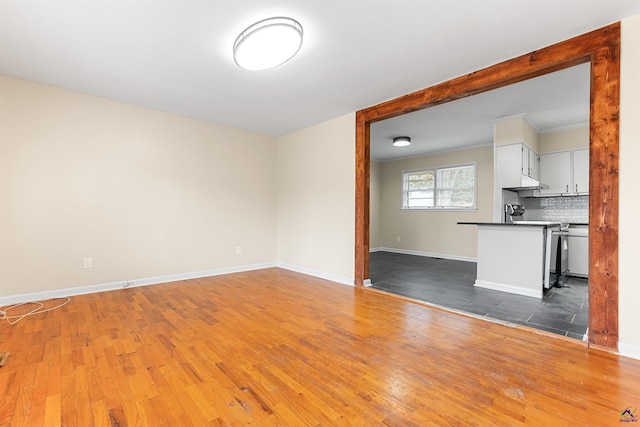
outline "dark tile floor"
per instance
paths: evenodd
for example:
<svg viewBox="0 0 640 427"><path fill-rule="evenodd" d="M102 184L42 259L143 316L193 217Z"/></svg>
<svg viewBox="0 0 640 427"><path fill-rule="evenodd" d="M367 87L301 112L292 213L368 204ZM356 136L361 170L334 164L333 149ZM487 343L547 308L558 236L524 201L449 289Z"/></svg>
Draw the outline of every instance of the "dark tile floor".
<svg viewBox="0 0 640 427"><path fill-rule="evenodd" d="M370 276L373 288L423 301L441 306L482 316L527 326L578 339L583 340L587 331L588 321L588 288L586 279L570 277L565 287L549 289L541 299L474 287L476 276L476 263L387 252L373 252L370 257Z"/></svg>

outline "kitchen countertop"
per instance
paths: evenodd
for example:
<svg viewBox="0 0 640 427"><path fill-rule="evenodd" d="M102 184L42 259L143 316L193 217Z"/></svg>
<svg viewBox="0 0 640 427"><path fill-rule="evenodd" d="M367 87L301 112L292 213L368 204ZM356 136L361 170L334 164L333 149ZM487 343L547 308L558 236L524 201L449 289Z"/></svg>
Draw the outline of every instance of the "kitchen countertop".
<svg viewBox="0 0 640 427"><path fill-rule="evenodd" d="M558 226L562 224L561 222L543 221L519 221L515 223L509 223L487 222L457 222L457 224L462 225L467 225L490 226L503 226L512 227L516 226L521 227L521 226L544 227L549 227Z"/></svg>

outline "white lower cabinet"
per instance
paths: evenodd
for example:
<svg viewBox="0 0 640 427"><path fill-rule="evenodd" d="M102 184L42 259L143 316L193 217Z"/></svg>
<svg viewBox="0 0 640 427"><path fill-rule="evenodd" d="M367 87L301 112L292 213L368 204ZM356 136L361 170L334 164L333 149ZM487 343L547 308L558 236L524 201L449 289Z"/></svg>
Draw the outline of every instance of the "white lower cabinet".
<svg viewBox="0 0 640 427"><path fill-rule="evenodd" d="M586 226L582 227L576 227L572 226L569 228L568 241L569 248L568 267L570 275L582 277L588 277L589 263L588 229Z"/></svg>

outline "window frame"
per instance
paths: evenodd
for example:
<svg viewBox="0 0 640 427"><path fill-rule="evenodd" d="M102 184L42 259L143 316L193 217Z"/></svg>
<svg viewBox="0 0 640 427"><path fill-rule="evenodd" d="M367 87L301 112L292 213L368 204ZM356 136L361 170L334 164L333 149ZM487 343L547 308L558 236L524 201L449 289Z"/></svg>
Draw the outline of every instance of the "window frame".
<svg viewBox="0 0 640 427"><path fill-rule="evenodd" d="M478 168L477 161L473 161L447 165L443 165L429 166L401 171L401 210L406 211L444 211L448 212L457 211L477 211L478 201ZM440 189L438 182L438 176L440 171L447 169L461 168L473 166L474 179L473 194L473 205L468 207L456 206L438 206L438 193ZM408 192L406 175L421 172L430 172L432 171L434 175L433 200L434 206L428 207L409 207L407 201L407 194Z"/></svg>

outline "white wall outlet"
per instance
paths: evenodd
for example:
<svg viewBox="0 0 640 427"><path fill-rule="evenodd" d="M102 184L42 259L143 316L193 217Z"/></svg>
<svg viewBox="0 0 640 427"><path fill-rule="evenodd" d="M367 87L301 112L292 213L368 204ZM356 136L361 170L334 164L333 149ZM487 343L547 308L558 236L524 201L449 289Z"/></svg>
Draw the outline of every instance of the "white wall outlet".
<svg viewBox="0 0 640 427"><path fill-rule="evenodd" d="M400 242L401 240L400 236L397 236L396 239L397 242Z"/></svg>
<svg viewBox="0 0 640 427"><path fill-rule="evenodd" d="M87 269L88 268L92 268L92 258L90 257L85 257L83 260L83 268Z"/></svg>
<svg viewBox="0 0 640 427"><path fill-rule="evenodd" d="M236 254L241 254L242 251L242 247L240 246L236 246Z"/></svg>

